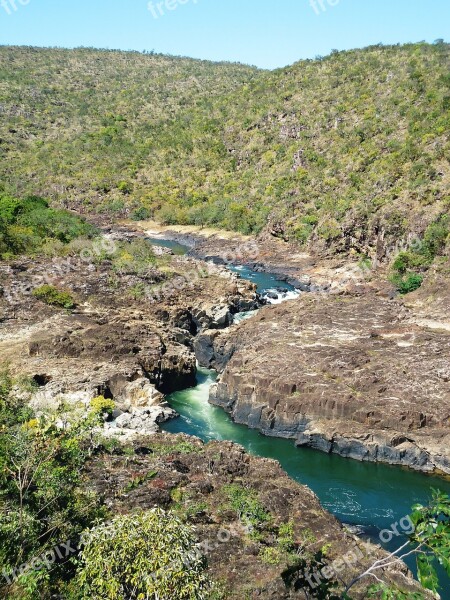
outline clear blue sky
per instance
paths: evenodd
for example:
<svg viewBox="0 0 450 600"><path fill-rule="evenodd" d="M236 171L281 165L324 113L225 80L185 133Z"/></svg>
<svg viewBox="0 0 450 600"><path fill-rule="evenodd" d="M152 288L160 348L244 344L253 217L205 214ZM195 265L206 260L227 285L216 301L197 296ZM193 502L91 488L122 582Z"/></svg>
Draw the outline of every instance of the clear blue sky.
<svg viewBox="0 0 450 600"><path fill-rule="evenodd" d="M346 49L378 43L391 43L426 40L433 41L438 38L450 41L450 0L316 0L316 9L311 6L312 0L162 0L153 0L153 13L147 0L0 0L0 44L73 47L78 46L147 50L214 60L240 61L266 68L281 67L301 59L327 54L333 49Z"/></svg>

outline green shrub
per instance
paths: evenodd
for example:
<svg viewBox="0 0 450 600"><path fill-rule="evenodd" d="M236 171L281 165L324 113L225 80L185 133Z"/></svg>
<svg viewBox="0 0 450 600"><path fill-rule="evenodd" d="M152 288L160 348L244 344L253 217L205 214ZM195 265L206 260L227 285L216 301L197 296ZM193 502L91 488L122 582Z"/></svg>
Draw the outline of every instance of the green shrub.
<svg viewBox="0 0 450 600"><path fill-rule="evenodd" d="M294 549L295 545L294 534L294 526L292 522L288 522L280 525L278 533L278 541L277 539L279 549L284 552L290 552Z"/></svg>
<svg viewBox="0 0 450 600"><path fill-rule="evenodd" d="M449 239L450 229L450 219L449 215L444 215L428 226L426 230L420 247L412 251L399 252L392 265L392 273L390 280L401 294L406 294L419 288L422 284L424 277L421 273L425 271L432 265L435 258L441 254L445 248Z"/></svg>
<svg viewBox="0 0 450 600"><path fill-rule="evenodd" d="M147 208L143 207L139 207L138 209L134 210L131 216L132 220L136 221L147 220L150 218L150 212Z"/></svg>
<svg viewBox="0 0 450 600"><path fill-rule="evenodd" d="M246 488L237 484L232 484L224 488L232 509L237 513L238 518L248 523L254 527L259 527L263 524L271 520L271 517L259 500L256 491L251 489Z"/></svg>
<svg viewBox="0 0 450 600"><path fill-rule="evenodd" d="M48 202L40 197L30 196L23 199L12 198L8 196L0 196L0 255L10 254L33 253L40 251L44 248L47 254L54 255L62 252L61 244L66 244L80 236L92 237L96 230L81 218L66 211L49 208Z"/></svg>
<svg viewBox="0 0 450 600"><path fill-rule="evenodd" d="M69 292L57 288L51 285L46 284L33 290L33 296L49 305L65 308L69 310L75 308L75 301Z"/></svg>
<svg viewBox="0 0 450 600"><path fill-rule="evenodd" d="M90 403L90 406L93 414L100 417L104 415L111 417L115 408L115 404L113 400L109 399L105 399L104 396L99 396L92 399Z"/></svg>
<svg viewBox="0 0 450 600"><path fill-rule="evenodd" d="M18 224L29 228L38 236L43 239L50 238L59 240L63 243L67 243L78 237L94 235L94 228L78 217L66 211L40 207L30 212L26 212L17 219Z"/></svg>
<svg viewBox="0 0 450 600"><path fill-rule="evenodd" d="M450 219L449 215L444 215L433 223L429 225L424 235L424 252L433 258L441 253L445 247L450 233Z"/></svg>
<svg viewBox="0 0 450 600"><path fill-rule="evenodd" d="M0 371L0 429L18 424L22 424L31 418L32 412L30 408L22 401L18 400L15 396L11 394L13 387L17 382L13 378L7 368Z"/></svg>
<svg viewBox="0 0 450 600"><path fill-rule="evenodd" d="M0 526L0 562L4 574L12 578L22 564L32 566L33 560L49 551L61 540L73 540L74 544L82 531L106 515L97 495L83 489L81 478L82 468L92 449L90 435L75 428L71 430L62 430L55 427L54 420L33 419L33 414L20 412L20 402L9 397L10 414L7 420L1 405L0 466L1 511ZM0 597L15 600L32 600L40 598L51 598L56 592L60 593L63 583L75 575L74 565L69 561L58 561L53 564L41 565L41 569L21 572L12 586L8 586L5 579L0 579Z"/></svg>
<svg viewBox="0 0 450 600"><path fill-rule="evenodd" d="M432 261L428 255L412 252L401 252L394 261L392 266L393 270L400 274L405 274L408 270L416 268L425 268L429 267Z"/></svg>
<svg viewBox="0 0 450 600"><path fill-rule="evenodd" d="M404 276L395 276L391 279L392 283L396 286L397 290L400 294L405 295L416 290L421 287L424 279L423 275L415 273L408 273Z"/></svg>
<svg viewBox="0 0 450 600"><path fill-rule="evenodd" d="M144 513L116 517L108 524L102 524L84 535L84 546L80 559L80 567L75 581L74 597L82 599L90 597L106 600L124 600L146 598L157 598L175 600L206 600L210 585L205 572L206 563L198 551L192 529L182 523L174 514L155 509Z"/></svg>
<svg viewBox="0 0 450 600"><path fill-rule="evenodd" d="M113 258L113 268L118 272L122 272L141 275L146 273L150 267L156 264L157 260L150 243L144 239L139 238L131 242L120 244L118 250Z"/></svg>
<svg viewBox="0 0 450 600"><path fill-rule="evenodd" d="M270 565L276 566L281 564L283 558L281 553L278 548L270 547L265 547L260 554L260 555L263 562Z"/></svg>
<svg viewBox="0 0 450 600"><path fill-rule="evenodd" d="M126 181L120 181L117 186L118 190L124 194L124 195L128 195L132 192L133 188L133 186L130 182Z"/></svg>

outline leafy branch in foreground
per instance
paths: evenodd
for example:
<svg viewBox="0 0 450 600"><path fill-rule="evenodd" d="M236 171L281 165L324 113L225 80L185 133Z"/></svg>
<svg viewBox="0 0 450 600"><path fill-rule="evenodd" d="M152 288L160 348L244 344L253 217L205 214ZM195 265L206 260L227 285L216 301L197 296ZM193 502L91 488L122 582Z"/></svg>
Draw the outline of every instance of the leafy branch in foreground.
<svg viewBox="0 0 450 600"><path fill-rule="evenodd" d="M172 513L167 513L160 509L155 509L145 512L115 517L110 523L101 524L84 535L84 548L80 557L80 567L74 582L72 599L99 598L109 600L155 598L169 598L173 600L207 600L211 586L205 571L206 563L198 549L191 529Z"/></svg>
<svg viewBox="0 0 450 600"><path fill-rule="evenodd" d="M379 577L380 571L399 563L409 556L416 555L418 577L420 582L425 589L437 593L439 588L439 579L437 571L437 565L441 566L450 577L450 499L448 495L434 489L432 499L427 506L415 505L410 517L415 529L406 542L393 552L383 558L376 561L365 571L357 577L346 587L343 598L348 598L347 594L358 582L367 577L375 578L381 584L371 589L375 592L382 592L384 599L397 598L412 598L411 594L407 596L398 591L388 588Z"/></svg>

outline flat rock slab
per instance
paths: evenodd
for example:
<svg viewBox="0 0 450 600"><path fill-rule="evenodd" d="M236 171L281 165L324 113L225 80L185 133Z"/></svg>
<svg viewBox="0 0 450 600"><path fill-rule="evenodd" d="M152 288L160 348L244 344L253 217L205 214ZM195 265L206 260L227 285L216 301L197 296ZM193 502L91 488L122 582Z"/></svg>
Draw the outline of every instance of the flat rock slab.
<svg viewBox="0 0 450 600"><path fill-rule="evenodd" d="M403 464L424 471L440 470L450 474L450 332L421 326L401 301L389 300L375 294L366 294L362 297L307 294L280 306L263 308L257 316L230 331L214 336L210 363L223 370L220 380L212 390L211 401L228 409L236 421L257 428L270 435L294 438L300 444L358 459Z"/></svg>

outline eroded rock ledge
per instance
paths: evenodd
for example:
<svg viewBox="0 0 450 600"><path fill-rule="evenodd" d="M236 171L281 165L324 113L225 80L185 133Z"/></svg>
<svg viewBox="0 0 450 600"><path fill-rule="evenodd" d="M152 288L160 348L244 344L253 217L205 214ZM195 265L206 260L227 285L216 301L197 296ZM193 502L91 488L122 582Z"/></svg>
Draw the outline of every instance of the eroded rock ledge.
<svg viewBox="0 0 450 600"><path fill-rule="evenodd" d="M181 276L156 299L133 295L130 290L154 282L153 266L141 274L114 271L108 261L97 265L61 259L24 259L0 265L1 288L0 299L0 363L3 368L6 364L15 377L28 376L39 389L23 396L24 402L31 402L36 410L54 410L64 403L88 406L93 398L100 395L115 400L115 425L130 435L157 432L159 423L175 415L164 399L164 395L196 384L196 359L193 347L195 336L204 328L219 330L231 324L234 313L254 308L260 304L254 285L238 279L226 269L217 266L204 273L205 264L186 257L173 257L170 264ZM69 291L76 300L76 309L69 311L44 304L29 293L43 281ZM203 276L192 280L188 274L201 270ZM113 434L115 429L108 427L107 432Z"/></svg>
<svg viewBox="0 0 450 600"><path fill-rule="evenodd" d="M227 332L205 332L196 341L197 354L203 365L217 368L222 376L211 390L210 401L229 411L235 421L259 429L266 435L292 438L298 444L360 460L378 461L407 466L420 471L450 473L450 361L450 333L444 329L432 330L417 323L414 315L402 302L367 293L363 297L304 294L300 298L277 307L265 307L258 315Z"/></svg>

